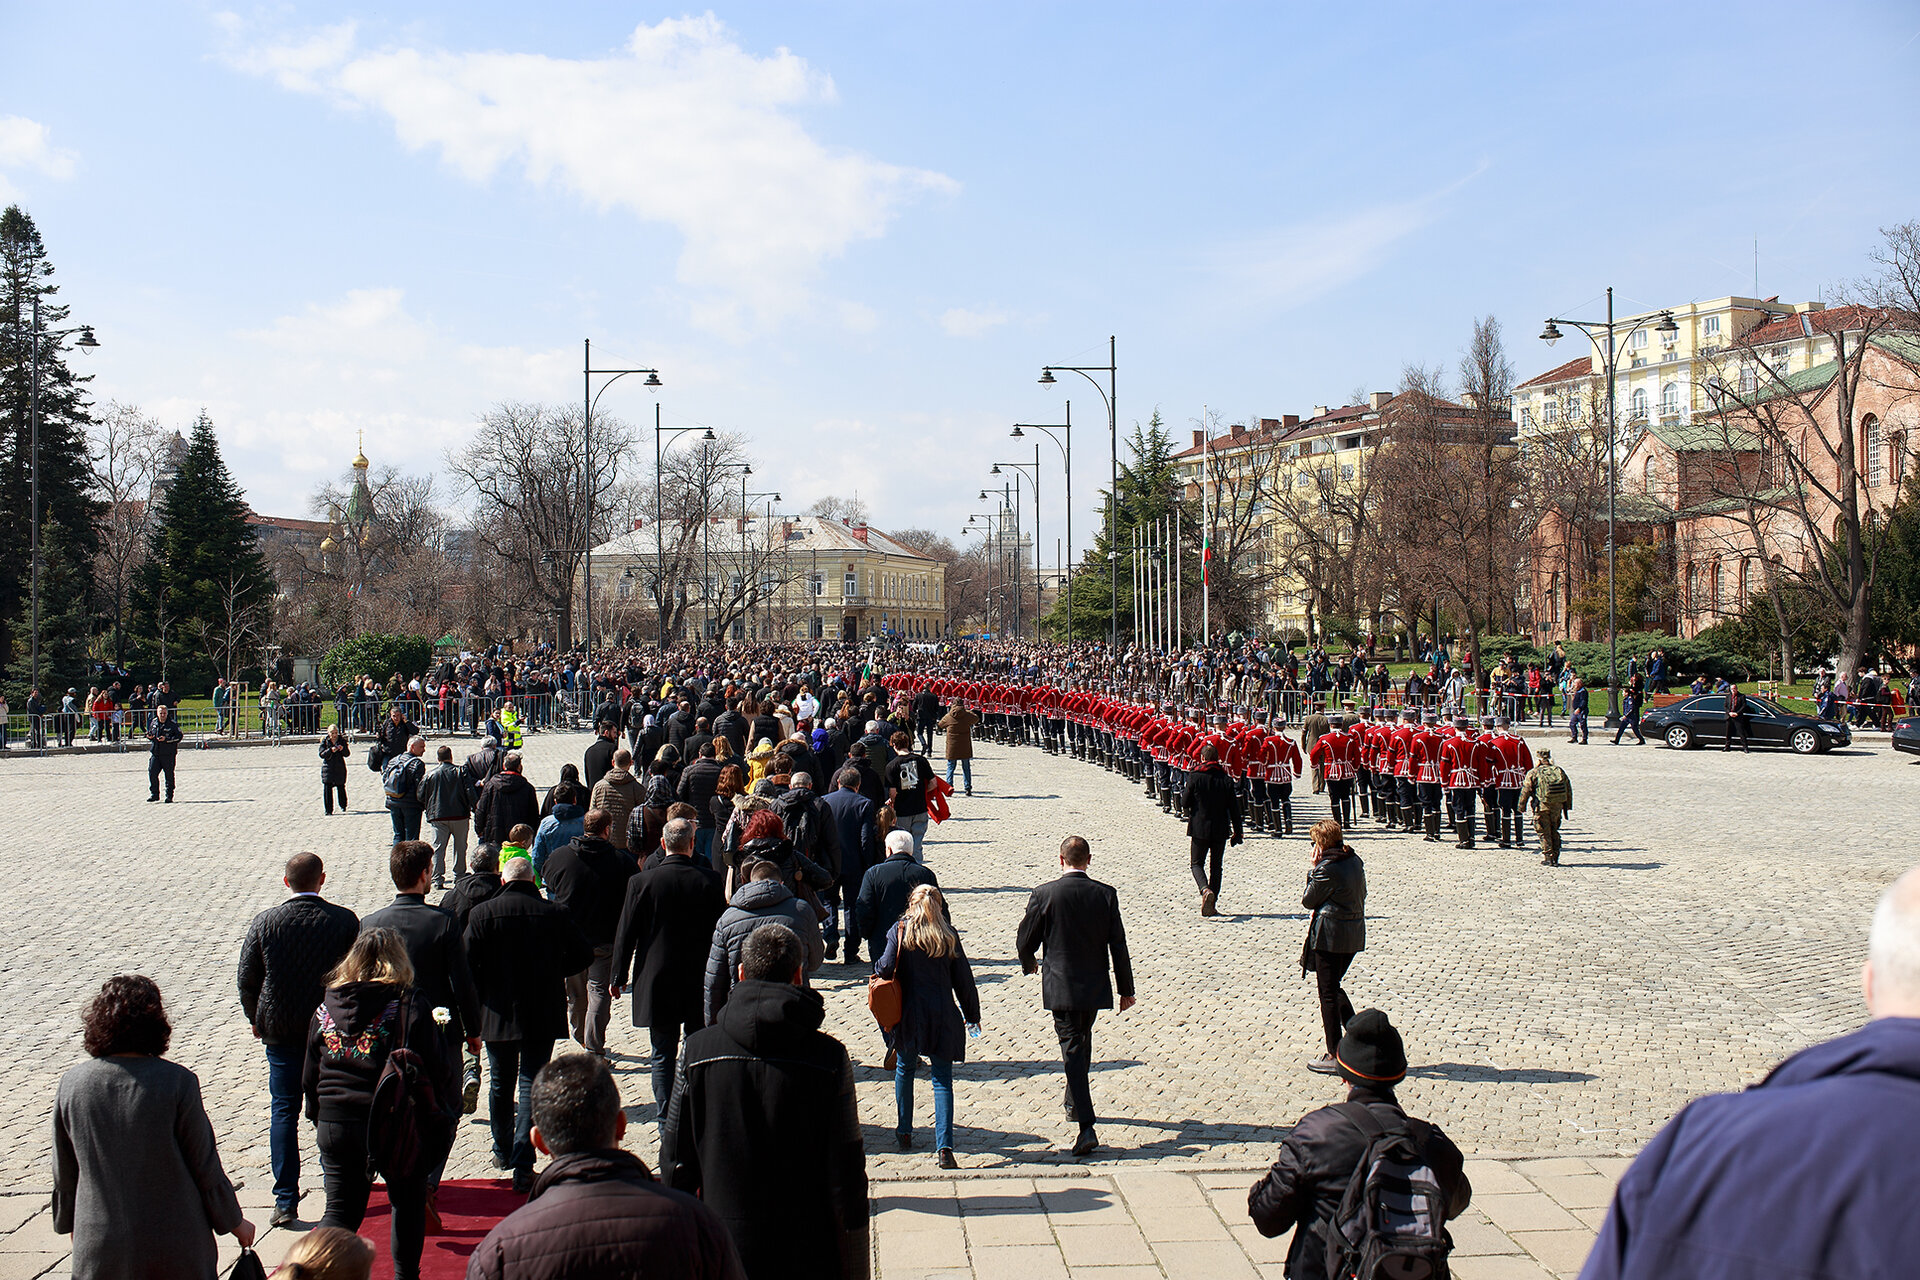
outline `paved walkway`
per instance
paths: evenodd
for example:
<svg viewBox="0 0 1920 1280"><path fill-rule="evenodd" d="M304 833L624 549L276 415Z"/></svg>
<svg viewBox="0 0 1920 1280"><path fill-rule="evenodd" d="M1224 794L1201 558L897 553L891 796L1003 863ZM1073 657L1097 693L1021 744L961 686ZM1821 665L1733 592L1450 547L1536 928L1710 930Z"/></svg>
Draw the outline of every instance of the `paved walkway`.
<svg viewBox="0 0 1920 1280"><path fill-rule="evenodd" d="M1913 762L1878 747L1812 758L1601 746L1560 750L1577 786L1565 868L1539 868L1535 851L1460 850L1361 827L1352 835L1370 876L1369 947L1347 980L1355 1005L1386 1008L1406 1037L1413 1066L1401 1097L1480 1160L1473 1231L1461 1231L1465 1276L1573 1270L1574 1233L1598 1221L1597 1185L1693 1095L1747 1084L1791 1051L1860 1024L1856 973L1876 892L1912 860ZM1126 1211L1155 1256L1134 1264L1177 1274L1164 1231L1224 1230L1257 1269L1282 1255L1246 1233L1243 1192L1293 1119L1338 1097L1338 1084L1302 1069L1318 1038L1312 989L1298 971L1306 842L1255 835L1230 854L1221 918L1199 919L1179 828L1116 776L1077 762L988 746L977 763L977 792L928 844L981 984L986 1032L957 1071L959 1177L937 1181L929 1153L893 1149L891 1079L878 1069L882 1046L863 1010L861 970L830 964L820 974L832 1029L855 1055L872 1172L883 1204L882 1275L909 1275L925 1261L891 1253L896 1206L957 1226L966 1245L936 1259L949 1270L1001 1265L985 1226L974 1229L953 1191L997 1187L1027 1205L1025 1232L1076 1225L1044 1198L1054 1179L1096 1179L1108 1213ZM46 1230L47 1116L57 1076L80 1055L77 1010L111 972L144 971L160 982L176 1025L172 1055L200 1074L227 1167L255 1206L266 1196L265 1071L234 996L234 961L248 918L280 898L280 864L301 848L328 859L327 895L364 913L388 901L386 816L371 810L373 774L350 770L357 814L322 817L311 746L182 754L179 804L146 805L144 761L136 754L6 761L3 832L21 865L0 913L10 952L0 971L0 1001L13 1010L0 1041L0 1280L57 1268L64 1244ZM1100 1019L1095 1038L1102 1153L1089 1163L1066 1156L1056 1049L1034 980L1018 974L1011 939L1030 886L1054 874L1057 843L1070 830L1092 840L1095 874L1119 887L1139 979L1141 1005ZM646 1040L617 1016L612 1046L639 1153L652 1159ZM529 740L529 775L545 784L586 746L584 736L540 734ZM450 1176L489 1176L482 1109L458 1137ZM1142 1198L1178 1185L1204 1195L1183 1209ZM318 1170L306 1130L307 1212L318 1213ZM1070 1232L1050 1235L1061 1266L1084 1263ZM1302 797L1302 824L1324 814L1324 802Z"/></svg>

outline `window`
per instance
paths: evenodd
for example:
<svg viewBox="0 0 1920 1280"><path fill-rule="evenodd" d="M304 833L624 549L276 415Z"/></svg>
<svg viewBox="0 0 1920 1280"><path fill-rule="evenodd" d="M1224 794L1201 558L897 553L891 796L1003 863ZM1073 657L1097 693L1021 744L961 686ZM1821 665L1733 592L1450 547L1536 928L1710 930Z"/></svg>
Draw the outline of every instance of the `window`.
<svg viewBox="0 0 1920 1280"><path fill-rule="evenodd" d="M857 571L848 570L843 577L843 596L848 597L858 596L859 592Z"/></svg>
<svg viewBox="0 0 1920 1280"><path fill-rule="evenodd" d="M816 597L824 596L824 575L816 571L811 573L809 577L809 594Z"/></svg>
<svg viewBox="0 0 1920 1280"><path fill-rule="evenodd" d="M1655 459L1650 456L1644 460L1643 471L1643 493L1652 497L1656 492L1657 482L1657 471Z"/></svg>
<svg viewBox="0 0 1920 1280"><path fill-rule="evenodd" d="M1744 395L1751 395L1757 390L1757 375L1756 370L1748 364L1741 369L1738 382L1739 392Z"/></svg>
<svg viewBox="0 0 1920 1280"><path fill-rule="evenodd" d="M1894 484L1898 484L1904 481L1908 468L1908 438L1906 432L1900 431L1893 434L1890 447L1890 452Z"/></svg>
<svg viewBox="0 0 1920 1280"><path fill-rule="evenodd" d="M1736 605L1743 606L1749 597L1750 590L1751 558L1743 557L1740 564L1738 577Z"/></svg>
<svg viewBox="0 0 1920 1280"><path fill-rule="evenodd" d="M1690 613L1696 613L1702 608L1701 587L1701 570L1698 564L1688 566L1686 574L1686 605Z"/></svg>
<svg viewBox="0 0 1920 1280"><path fill-rule="evenodd" d="M1644 421L1648 416L1648 397L1645 387L1633 389L1630 398L1630 419Z"/></svg>
<svg viewBox="0 0 1920 1280"><path fill-rule="evenodd" d="M1663 386L1661 393L1661 401L1660 410L1663 419L1677 418L1680 411L1679 389L1677 383L1669 382Z"/></svg>
<svg viewBox="0 0 1920 1280"><path fill-rule="evenodd" d="M1870 488L1881 486L1885 481L1885 470L1882 449L1882 433L1880 421L1875 415L1868 415L1863 422L1863 448L1867 463L1867 482Z"/></svg>
<svg viewBox="0 0 1920 1280"><path fill-rule="evenodd" d="M1725 601L1722 568L1720 562L1716 560L1712 564L1710 570L1710 586L1711 594L1708 604L1709 610L1717 614L1721 611Z"/></svg>
<svg viewBox="0 0 1920 1280"><path fill-rule="evenodd" d="M1648 331L1642 328L1634 330L1629 341L1629 349L1635 351L1645 348L1648 343Z"/></svg>
<svg viewBox="0 0 1920 1280"><path fill-rule="evenodd" d="M1719 335L1721 331L1721 318L1716 315L1705 317L1703 331L1707 336L1712 337Z"/></svg>
<svg viewBox="0 0 1920 1280"><path fill-rule="evenodd" d="M1542 404L1542 414L1544 423L1551 424L1558 422L1559 412L1559 407L1557 402L1549 398Z"/></svg>
<svg viewBox="0 0 1920 1280"><path fill-rule="evenodd" d="M739 573L731 574L729 579L730 598L737 598L741 595L743 588L743 578Z"/></svg>

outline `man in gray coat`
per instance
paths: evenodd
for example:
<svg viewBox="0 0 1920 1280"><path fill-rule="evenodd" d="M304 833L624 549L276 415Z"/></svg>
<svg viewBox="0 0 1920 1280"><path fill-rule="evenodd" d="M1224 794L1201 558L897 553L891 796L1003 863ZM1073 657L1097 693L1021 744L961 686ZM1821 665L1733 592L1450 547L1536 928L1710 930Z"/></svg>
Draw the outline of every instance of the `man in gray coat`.
<svg viewBox="0 0 1920 1280"><path fill-rule="evenodd" d="M747 939L754 929L772 920L792 928L805 945L807 974L819 970L825 958L824 943L815 911L796 897L783 881L778 863L763 860L750 863L741 870L745 879L716 925L706 968L703 1007L704 1025L712 1026L726 1001Z"/></svg>
<svg viewBox="0 0 1920 1280"><path fill-rule="evenodd" d="M453 844L455 862L454 877L456 881L467 874L467 845L472 807L473 791L467 772L453 761L452 747L443 744L437 748L437 763L420 782L418 789L425 819L431 829L433 850L433 889L446 889L445 856L449 842Z"/></svg>

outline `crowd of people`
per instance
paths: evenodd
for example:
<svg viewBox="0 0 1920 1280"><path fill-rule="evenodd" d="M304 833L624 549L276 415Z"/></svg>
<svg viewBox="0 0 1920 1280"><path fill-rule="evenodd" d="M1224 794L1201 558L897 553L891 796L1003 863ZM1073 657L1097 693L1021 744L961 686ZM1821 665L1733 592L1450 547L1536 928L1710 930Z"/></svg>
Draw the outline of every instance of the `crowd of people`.
<svg viewBox="0 0 1920 1280"><path fill-rule="evenodd" d="M815 976L828 963L860 966L894 1079L896 1145L916 1148L916 1080L932 1085L930 1151L938 1168L957 1169L955 1075L983 1016L971 960L934 866L930 826L973 789L974 740L1071 759L1124 777L1184 826L1200 913L1218 912L1225 850L1255 834L1304 840L1302 972L1314 973L1324 1050L1303 1065L1347 1082L1348 1100L1302 1118L1249 1198L1251 1221L1266 1235L1295 1232L1289 1275L1343 1275L1383 1258L1445 1260L1447 1223L1471 1201L1460 1152L1437 1127L1405 1115L1393 1092L1408 1066L1400 1034L1380 1010L1355 1010L1342 983L1366 943L1366 875L1354 834L1417 836L1524 845L1519 815L1530 808L1550 866L1573 787L1545 749L1531 752L1501 715L1440 725L1438 711L1309 698L1297 741L1283 715L1162 659L1082 647L1004 644L921 653L803 645L724 654L626 652L569 669L590 745L548 788L532 784L511 725L483 718L479 747L460 761L444 742L431 765L404 697L367 734L392 824L393 902L362 917L325 897L322 858L303 852L285 864L286 901L256 916L240 948L239 1003L266 1057L275 1226L301 1225L300 1118L313 1124L326 1207L293 1276L363 1277L372 1254L358 1236L376 1177L386 1185L395 1275L415 1277L461 1117L486 1108L491 1160L529 1200L479 1243L470 1277L584 1276L592 1264L695 1277L865 1277L869 1263L866 1165L851 1057L831 1034ZM163 1239L170 1276L211 1276L214 1232L254 1237L222 1170L194 1075L164 1058L170 1025L153 982L125 974L111 979L86 1011L88 1061L64 1076L55 1105L55 1225L75 1235L74 1276L121 1275ZM1097 1015L1138 1000L1118 889L1092 878L1089 841L1071 834L1059 843L1060 876L1034 888L1010 948L1054 1020L1075 1157L1100 1149L1091 1073ZM1705 1176L1669 1155L1702 1148L1681 1117L1626 1180L1601 1240L1607 1275L1663 1275L1666 1260L1702 1261L1714 1243L1705 1220L1674 1216L1674 1189ZM1911 1089L1920 1082L1911 1029L1920 1010L1920 874L1891 889L1874 924L1867 994L1876 1019L1860 1050ZM616 1002L628 996L631 1025L646 1029L658 1140L657 1169L621 1147L628 1122L606 1049ZM1810 1121L1793 1085L1865 1095L1856 1057L1832 1051L1787 1074L1774 1106L1714 1112L1719 1131ZM1869 1258L1894 1208L1883 1185L1822 1198L1835 1238ZM344 805L349 734L321 741L323 806Z"/></svg>

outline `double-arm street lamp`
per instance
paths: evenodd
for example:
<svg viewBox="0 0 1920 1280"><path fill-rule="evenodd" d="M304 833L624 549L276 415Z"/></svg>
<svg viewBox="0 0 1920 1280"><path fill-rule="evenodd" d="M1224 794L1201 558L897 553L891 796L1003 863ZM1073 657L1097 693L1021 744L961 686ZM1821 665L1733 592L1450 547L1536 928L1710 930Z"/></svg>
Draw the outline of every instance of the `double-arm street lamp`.
<svg viewBox="0 0 1920 1280"><path fill-rule="evenodd" d="M1051 440L1062 453L1065 481L1066 533L1065 598L1067 602L1066 615L1066 638L1070 643L1073 638L1071 582L1073 567L1071 443L1071 400L1066 402L1065 421L1061 424L1015 424L1010 433L1012 438L1023 438L1026 430L1039 431ZM1038 520L1037 502L1036 504L1036 525Z"/></svg>
<svg viewBox="0 0 1920 1280"><path fill-rule="evenodd" d="M1035 510L1032 540L1035 550L1035 641L1040 641L1040 618L1043 596L1040 556L1040 485L1039 481L1040 451L1037 441L1035 447L1035 458L1032 463L1016 462L1001 462L993 465L992 474L1002 474L1003 467L1012 469L1016 479L1015 496L1017 504L1019 479L1025 478L1031 482ZM1020 549L1016 538L1015 550L1016 564L1020 555Z"/></svg>
<svg viewBox="0 0 1920 1280"><path fill-rule="evenodd" d="M983 489L979 495L980 500L986 501L997 497L1000 504L1001 520L1000 569L1003 585L1011 587L1011 599L1014 605L1012 633L1017 640L1021 631L1024 599L1020 584L1024 575L1020 566L1021 518L1017 483L1009 484L1003 480L1001 492L996 496L990 489ZM1012 531L1010 554L1006 536L1009 526ZM1000 468L996 465L993 472L1000 475Z"/></svg>
<svg viewBox="0 0 1920 1280"><path fill-rule="evenodd" d="M1582 330L1601 354L1606 381L1606 407L1608 430L1608 464L1607 551L1609 663L1607 727L1618 727L1620 715L1619 688L1617 665L1617 603L1615 581L1617 553L1615 529L1618 481L1617 371L1620 345L1651 323L1653 330L1666 335L1679 332L1671 310L1662 310L1655 321L1645 317L1617 337L1612 286L1606 288L1607 312L1604 322L1549 318L1539 336L1552 347L1562 335L1559 326L1565 325Z"/></svg>
<svg viewBox="0 0 1920 1280"><path fill-rule="evenodd" d="M779 492L748 493L746 487L747 471L742 474L742 510L744 519L750 523L751 515L748 509L749 502L766 499L766 520L763 531L767 547L767 560L760 569L758 590L766 595L763 612L763 627L770 626L772 614L771 594L764 592L767 582L772 549L770 530L774 504L781 502L782 498ZM743 589L747 586L744 577L745 571L751 567L745 552L745 528L742 532L742 551Z"/></svg>
<svg viewBox="0 0 1920 1280"><path fill-rule="evenodd" d="M31 612L30 689L37 690L39 686L41 543L39 441L40 355L44 339L51 338L56 341L71 334L79 334L74 345L88 353L99 347L91 326L78 326L62 330L42 331L39 290L33 290L31 307L30 356L30 514Z"/></svg>
<svg viewBox="0 0 1920 1280"><path fill-rule="evenodd" d="M687 433L701 432L700 440L704 443L714 442L718 438L710 427L693 426L667 429L660 425L660 406L656 402L656 472L655 476L656 506L655 534L656 548L654 590L659 616L657 643L658 649L665 650L668 642L667 632L668 610L664 564L663 533L663 458L665 443Z"/></svg>
<svg viewBox="0 0 1920 1280"><path fill-rule="evenodd" d="M1109 336L1109 363L1104 366L1044 366L1039 382L1043 385L1053 385L1057 381L1053 375L1057 372L1075 372L1086 378L1101 394L1107 410L1110 440L1110 492L1108 522L1110 585L1110 654L1118 649L1117 542L1117 526L1118 484L1116 399L1117 369L1115 337ZM1095 373L1106 373L1108 386L1103 390L1095 377Z"/></svg>
<svg viewBox="0 0 1920 1280"><path fill-rule="evenodd" d="M981 534L984 546L993 548L987 552L989 566L987 595L988 607L987 626L992 629L992 597L995 587L1005 515L1004 511L969 514L963 533L973 532ZM985 525L976 525L979 520Z"/></svg>
<svg viewBox="0 0 1920 1280"><path fill-rule="evenodd" d="M591 663L593 639L591 548L594 536L592 523L596 498L591 457L591 432L593 413L600 395L619 378L632 374L646 374L645 386L657 388L663 385L655 368L625 369L593 369L591 359L591 339L585 339L583 366L583 477L585 482L586 520L584 572L585 576L585 651L587 663ZM594 389L594 377L605 377L597 393ZM656 430L658 422L658 405L656 401Z"/></svg>

